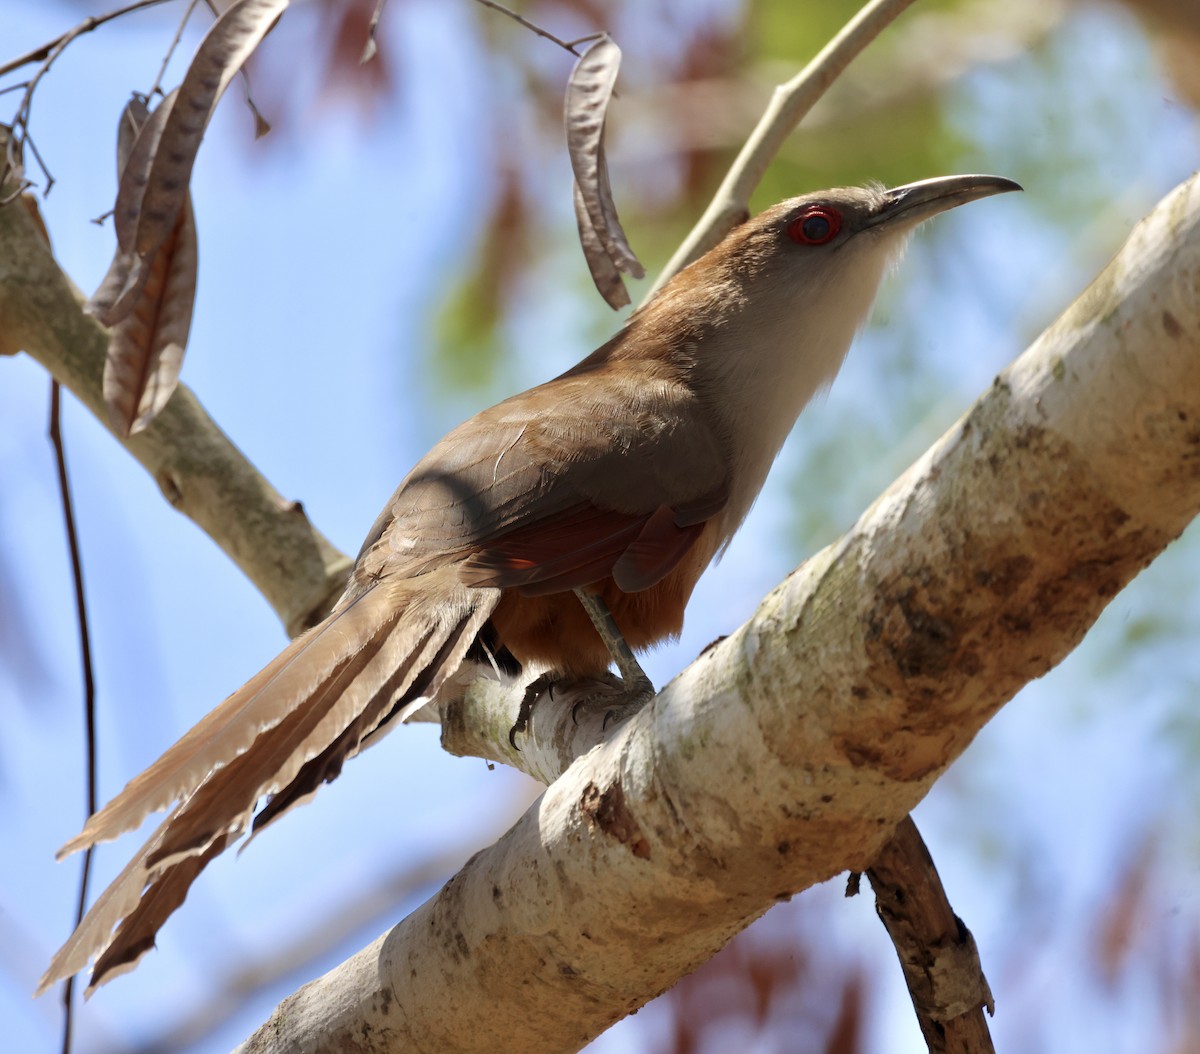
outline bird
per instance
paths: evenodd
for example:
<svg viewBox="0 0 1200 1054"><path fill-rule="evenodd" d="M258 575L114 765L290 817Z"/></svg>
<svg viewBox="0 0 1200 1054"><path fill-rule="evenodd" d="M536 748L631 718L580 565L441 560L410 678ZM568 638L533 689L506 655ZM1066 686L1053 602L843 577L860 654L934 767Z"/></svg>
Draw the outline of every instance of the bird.
<svg viewBox="0 0 1200 1054"><path fill-rule="evenodd" d="M251 827L254 834L338 776L345 761L471 674L510 676L541 669L543 684L602 675L615 659L634 705L653 692L631 653L679 634L689 596L704 569L723 552L749 511L781 446L806 404L833 381L885 275L921 222L961 204L1021 188L1009 178L957 174L886 188L879 184L819 191L784 200L734 228L720 243L665 284L612 338L563 374L484 410L449 432L406 475L367 535L342 595L322 622L307 630L137 776L61 849L60 858L135 829L152 812L171 810L51 961L38 991L94 962L89 990L136 966L204 866Z"/></svg>

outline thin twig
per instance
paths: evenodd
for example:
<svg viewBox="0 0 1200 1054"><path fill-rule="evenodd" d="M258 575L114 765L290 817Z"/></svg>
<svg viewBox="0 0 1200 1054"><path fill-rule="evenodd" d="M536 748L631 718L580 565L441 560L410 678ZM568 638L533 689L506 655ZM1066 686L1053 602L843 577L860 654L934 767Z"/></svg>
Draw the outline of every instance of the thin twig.
<svg viewBox="0 0 1200 1054"><path fill-rule="evenodd" d="M147 94L148 98L161 92L161 83L171 59L180 42L187 24L200 0L189 0L188 5L180 21L175 34L164 56L162 63L151 88Z"/></svg>
<svg viewBox="0 0 1200 1054"><path fill-rule="evenodd" d="M26 127L24 140L22 145L28 147L47 181L43 190L43 195L49 192L55 181L54 177L40 153L33 138L28 134L28 130Z"/></svg>
<svg viewBox="0 0 1200 1054"><path fill-rule="evenodd" d="M7 141L3 163L0 163L0 187L11 178L15 178L16 186L8 195L0 195L0 208L8 206L20 197L23 192L33 185L31 181L25 178L21 160L19 147L14 148L14 139L11 135Z"/></svg>
<svg viewBox="0 0 1200 1054"><path fill-rule="evenodd" d="M257 106L252 96L252 89L248 65L244 65L238 70L243 84L245 95L245 102L251 112L255 122L255 140L261 138L271 131L271 125L263 115Z"/></svg>
<svg viewBox="0 0 1200 1054"><path fill-rule="evenodd" d="M84 710L86 737L86 775L87 815L93 814L98 808L97 783L95 689L89 627L83 580L82 561L71 496L61 424L61 389L57 380L51 381L49 436L54 447L62 507L71 562L77 617L84 691ZM93 852L90 846L83 855L75 920L76 927L81 923L86 909ZM72 1039L74 977L65 982L63 992L64 1020L62 1054L70 1054Z"/></svg>
<svg viewBox="0 0 1200 1054"><path fill-rule="evenodd" d="M43 193L47 193L54 184L54 177L39 154L29 132L30 116L33 96L41 80L70 43L77 38L118 17L165 2L167 0L135 0L135 2L102 15L89 17L54 39L0 67L0 77L29 63L40 62L40 66L29 80L25 82L22 97L10 125L12 129L3 163L0 167L0 184L6 181L10 173L19 170L23 148L28 145L44 176L46 183ZM33 184L29 181L21 178L21 190ZM0 206L8 204L13 200L12 195L0 202Z"/></svg>
<svg viewBox="0 0 1200 1054"><path fill-rule="evenodd" d="M0 185L6 180L10 172L17 171L18 164L22 162L24 146L28 144L48 181L46 191L53 183L53 177L38 153L29 132L29 123L33 96L42 78L46 75L57 58L76 37L86 30L86 22L78 25L60 37L56 44L52 47L33 76L27 81L15 114L10 123L12 131L7 146L4 166L0 173Z"/></svg>
<svg viewBox="0 0 1200 1054"><path fill-rule="evenodd" d="M870 0L797 76L776 88L766 111L746 142L704 214L668 263L644 300L649 300L672 276L712 248L734 227L748 218L750 195L787 137L855 57L915 0Z"/></svg>
<svg viewBox="0 0 1200 1054"><path fill-rule="evenodd" d="M575 56L580 58L580 54L576 49L576 45L596 39L599 34L594 34L568 42L560 39L524 17L493 0L475 0L480 4L496 11L512 19L539 36L551 41Z"/></svg>
<svg viewBox="0 0 1200 1054"><path fill-rule="evenodd" d="M136 0L126 6L98 16L91 16L79 24L58 37L0 66L0 77L26 65L44 60L54 49L76 37L91 31L112 20L140 9L156 6L170 0Z"/></svg>

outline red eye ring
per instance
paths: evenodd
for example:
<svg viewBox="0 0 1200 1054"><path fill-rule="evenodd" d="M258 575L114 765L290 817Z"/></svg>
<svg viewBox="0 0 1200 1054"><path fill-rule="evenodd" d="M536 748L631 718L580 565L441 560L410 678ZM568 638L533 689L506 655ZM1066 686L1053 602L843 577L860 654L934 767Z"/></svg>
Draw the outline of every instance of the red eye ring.
<svg viewBox="0 0 1200 1054"><path fill-rule="evenodd" d="M811 205L787 226L787 234L795 243L811 245L822 245L833 239L839 233L842 223L841 213L834 207L827 205Z"/></svg>

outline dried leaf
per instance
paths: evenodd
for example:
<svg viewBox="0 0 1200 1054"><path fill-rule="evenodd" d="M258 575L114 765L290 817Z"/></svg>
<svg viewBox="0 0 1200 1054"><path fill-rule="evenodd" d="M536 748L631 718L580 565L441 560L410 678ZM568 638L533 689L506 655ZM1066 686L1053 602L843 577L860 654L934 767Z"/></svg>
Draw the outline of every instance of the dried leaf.
<svg viewBox="0 0 1200 1054"><path fill-rule="evenodd" d="M152 269L151 262L157 248L174 234L186 199L193 165L203 133L224 90L288 5L289 0L237 0L222 13L202 41L180 87L168 94L145 122L128 150L128 162L123 166L114 214L118 248L106 277L87 307L104 325L115 326L129 316ZM133 122L145 105L130 103L122 120L122 128ZM265 134L265 121L256 124L256 135Z"/></svg>
<svg viewBox="0 0 1200 1054"><path fill-rule="evenodd" d="M176 387L191 320L197 273L197 238L190 200L185 194L184 206L168 239L156 252L146 258L118 247L112 266L88 308L103 321L113 316L113 325L104 370L102 391L114 428L126 437L144 429L163 407ZM120 118L117 152L119 181L132 163L140 163L138 144L146 141L141 134L151 118L144 100L135 95L127 105Z"/></svg>
<svg viewBox="0 0 1200 1054"><path fill-rule="evenodd" d="M114 326L126 318L133 309L148 274L147 261L131 252L118 248L108 271L84 310L106 326Z"/></svg>
<svg viewBox="0 0 1200 1054"><path fill-rule="evenodd" d="M644 275L644 269L630 247L620 223L612 195L604 149L604 135L608 109L620 64L621 50L609 36L603 35L584 52L569 77L564 107L564 113L568 150L577 187L594 236L615 269L639 278ZM594 256L585 249L593 275L601 292L612 283L610 276L604 272L597 274ZM614 301L606 293L605 298L611 305ZM629 303L625 293L621 303Z"/></svg>
<svg viewBox="0 0 1200 1054"><path fill-rule="evenodd" d="M617 310L629 304L630 298L617 269L605 250L591 222L579 185L576 181L573 185L573 201L579 237L588 267L598 291L611 308Z"/></svg>
<svg viewBox="0 0 1200 1054"><path fill-rule="evenodd" d="M140 201L165 124L178 93L178 88L164 98L151 114L143 98L134 95L123 110L119 123L117 155L118 193L113 215L117 246L110 268L84 309L105 326L114 326L131 312L148 274L147 260L139 259L132 248L140 212Z"/></svg>
<svg viewBox="0 0 1200 1054"><path fill-rule="evenodd" d="M256 108L253 108L253 112L255 124L255 140L261 139L270 133L272 129L271 125Z"/></svg>
<svg viewBox="0 0 1200 1054"><path fill-rule="evenodd" d="M176 224L186 196L195 157L208 122L224 90L285 9L290 0L237 0L217 19L201 43L180 86L156 146L137 215L136 234L131 248L140 256L148 256L167 239Z"/></svg>
<svg viewBox="0 0 1200 1054"><path fill-rule="evenodd" d="M374 59L378 51L376 40L377 28L382 15L383 9L386 4L387 0L377 0L368 25L367 38L358 64L364 65Z"/></svg>
<svg viewBox="0 0 1200 1054"><path fill-rule="evenodd" d="M1139 942L1146 940L1149 929L1148 919L1153 918L1155 895L1154 884L1156 857L1154 836L1152 832L1143 836L1140 845L1131 846L1123 874L1118 876L1101 914L1094 937L1096 954L1090 959L1109 988L1115 985L1122 970L1136 960Z"/></svg>
<svg viewBox="0 0 1200 1054"><path fill-rule="evenodd" d="M144 101L135 95L126 106L119 121L118 144L118 192L114 210L114 225L119 248L130 253L134 248L144 195L168 119L179 96L180 88L176 88L166 95L151 114Z"/></svg>
<svg viewBox="0 0 1200 1054"><path fill-rule="evenodd" d="M610 181L603 134L599 146L597 171L599 183L599 199L605 222L601 229L607 234L609 240L605 243L617 267L635 278L642 278L645 274L644 268L630 247L618 217Z"/></svg>
<svg viewBox="0 0 1200 1054"><path fill-rule="evenodd" d="M120 435L131 436L146 428L167 402L177 385L193 311L197 274L197 236L190 199L186 199L174 231L152 256L144 283L132 311L112 329L104 370L102 392L112 423Z"/></svg>
<svg viewBox="0 0 1200 1054"><path fill-rule="evenodd" d="M145 276L136 257L128 248L136 229L136 195L140 196L149 168L152 140L156 143L167 115L164 109L174 103L173 93L160 104L155 116L151 116L144 97L133 95L119 117L117 155L118 194L113 213L118 246L108 271L84 309L104 325L112 326L132 310L134 299ZM141 143L134 168L130 169L130 162L139 139ZM146 129L146 137L139 137L139 132Z"/></svg>
<svg viewBox="0 0 1200 1054"><path fill-rule="evenodd" d="M138 134L150 116L150 111L145 97L139 94L133 94L119 117L117 149L117 178L119 183L130 159Z"/></svg>

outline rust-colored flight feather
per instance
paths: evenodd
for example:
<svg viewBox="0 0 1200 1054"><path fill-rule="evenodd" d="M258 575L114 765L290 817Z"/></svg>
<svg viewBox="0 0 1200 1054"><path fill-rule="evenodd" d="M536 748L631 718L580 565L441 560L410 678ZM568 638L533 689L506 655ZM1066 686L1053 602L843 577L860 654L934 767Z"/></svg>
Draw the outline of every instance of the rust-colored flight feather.
<svg viewBox="0 0 1200 1054"><path fill-rule="evenodd" d="M651 514L629 514L584 504L490 539L463 564L463 581L470 585L515 589L523 596L541 596L587 586L611 576L622 591L633 592L648 588L666 576L678 564L703 529L703 521L678 528L674 510L664 505Z"/></svg>

